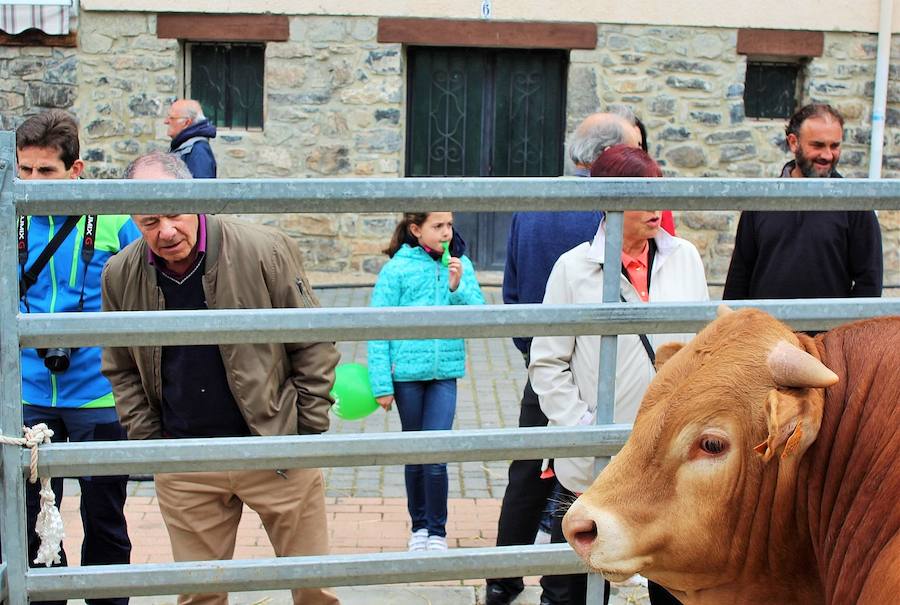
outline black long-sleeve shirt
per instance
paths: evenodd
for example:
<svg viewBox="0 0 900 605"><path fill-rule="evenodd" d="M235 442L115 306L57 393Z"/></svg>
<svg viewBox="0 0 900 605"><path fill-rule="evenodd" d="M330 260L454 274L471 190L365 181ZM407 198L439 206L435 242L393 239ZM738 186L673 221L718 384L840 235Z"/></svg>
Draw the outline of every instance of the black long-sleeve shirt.
<svg viewBox="0 0 900 605"><path fill-rule="evenodd" d="M723 295L723 299L777 299L800 298L868 297L882 296L883 260L880 227L874 211L745 211L740 216L734 249Z"/></svg>

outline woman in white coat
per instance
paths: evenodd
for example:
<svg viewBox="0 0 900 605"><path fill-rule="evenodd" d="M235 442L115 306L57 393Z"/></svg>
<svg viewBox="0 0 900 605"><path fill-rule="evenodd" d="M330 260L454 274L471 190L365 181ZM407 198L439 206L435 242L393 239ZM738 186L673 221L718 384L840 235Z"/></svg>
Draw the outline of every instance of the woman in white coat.
<svg viewBox="0 0 900 605"><path fill-rule="evenodd" d="M625 211L624 216L622 258L613 260L616 271L621 272L620 295L628 303L704 301L709 299L703 264L695 247L688 241L670 235L660 228L660 211ZM594 425L597 401L600 335L536 337L531 346L530 379L550 426ZM543 302L549 304L602 303L605 242L605 221L591 243L582 244L562 255L555 264L548 281ZM614 417L616 423L633 423L641 400L656 371L648 353L638 335L621 335L618 339ZM641 149L618 145L605 150L592 165L591 176L610 177L662 177L660 167ZM594 458L555 459L554 470L561 485L572 494L584 492L594 479ZM646 335L653 349L666 342L690 340L694 334ZM577 574L570 589L569 605L584 603L583 574ZM553 541L563 541L557 518ZM665 593L650 601L656 605L667 602Z"/></svg>

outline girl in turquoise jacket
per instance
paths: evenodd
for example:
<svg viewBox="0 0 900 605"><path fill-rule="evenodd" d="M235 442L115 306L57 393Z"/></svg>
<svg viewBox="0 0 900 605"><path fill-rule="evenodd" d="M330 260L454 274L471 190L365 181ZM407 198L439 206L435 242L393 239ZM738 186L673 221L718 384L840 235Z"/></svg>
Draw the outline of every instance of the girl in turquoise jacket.
<svg viewBox="0 0 900 605"><path fill-rule="evenodd" d="M465 243L453 230L453 218L450 212L406 213L396 229L386 252L390 258L380 272L372 294L371 306L435 306L485 303L471 261L464 255ZM372 341L368 343L368 367L373 394L387 412L396 401L403 431L448 430L452 428L456 404L456 379L465 375L465 345L462 339ZM413 523L408 550L447 550L446 533L448 481L446 464L414 464L404 467L409 512Z"/></svg>

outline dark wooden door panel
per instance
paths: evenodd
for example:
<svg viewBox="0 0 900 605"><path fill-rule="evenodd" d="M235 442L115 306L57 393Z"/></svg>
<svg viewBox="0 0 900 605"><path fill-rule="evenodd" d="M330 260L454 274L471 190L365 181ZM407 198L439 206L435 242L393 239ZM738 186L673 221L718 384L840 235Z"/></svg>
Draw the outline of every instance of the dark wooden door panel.
<svg viewBox="0 0 900 605"><path fill-rule="evenodd" d="M407 176L557 176L562 174L563 160L566 54L562 51L547 51L413 47L408 52L410 70L408 105ZM512 213L475 213L457 212L455 218L456 227L469 243L469 255L479 269L502 270L505 259L506 243Z"/></svg>

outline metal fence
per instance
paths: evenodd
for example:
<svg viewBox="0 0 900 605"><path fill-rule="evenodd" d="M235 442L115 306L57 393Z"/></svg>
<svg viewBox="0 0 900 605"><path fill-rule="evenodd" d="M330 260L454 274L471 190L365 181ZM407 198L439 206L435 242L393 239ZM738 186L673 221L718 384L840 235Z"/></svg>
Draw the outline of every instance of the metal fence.
<svg viewBox="0 0 900 605"><path fill-rule="evenodd" d="M616 258L621 248L623 209L721 210L730 209L900 209L900 181L797 179L769 180L627 179L333 179L211 180L158 182L84 181L78 183L14 181L14 133L0 133L0 431L18 437L22 426L19 348L279 342L322 340L354 341L396 338L402 327L403 337L510 337L516 335L602 334L597 428L447 431L428 433L301 436L62 444L41 447L39 471L44 477L158 472L367 465L592 455L606 458L620 449L631 427L611 424L617 334L694 332L714 318L716 303L630 305L617 302L619 272L605 272L603 304L570 306L528 305L440 309L302 309L18 315L15 219L19 215L207 212L222 213L333 212L380 212L430 209L480 211L606 209L608 213L607 257ZM4 562L0 568L0 594L8 603L23 605L29 600L150 595L217 590L257 590L569 573L584 569L566 545L458 549L423 557L411 552L183 563L28 569L25 561L24 476L29 456L23 449L3 444L0 516ZM767 301L751 303L800 329L826 328L857 318L900 313L900 299Z"/></svg>

